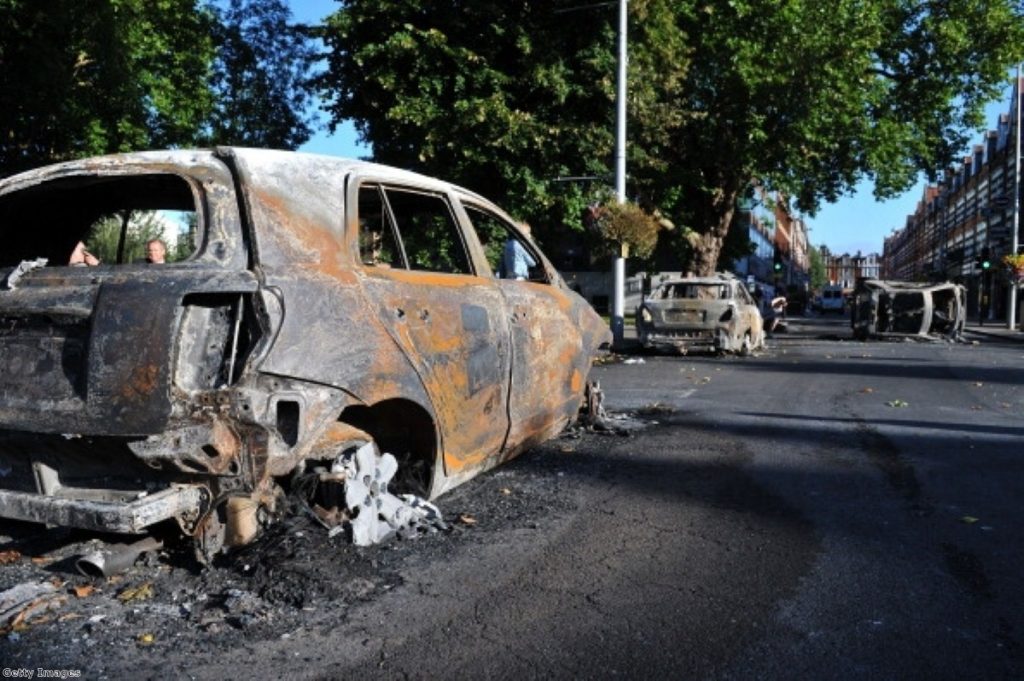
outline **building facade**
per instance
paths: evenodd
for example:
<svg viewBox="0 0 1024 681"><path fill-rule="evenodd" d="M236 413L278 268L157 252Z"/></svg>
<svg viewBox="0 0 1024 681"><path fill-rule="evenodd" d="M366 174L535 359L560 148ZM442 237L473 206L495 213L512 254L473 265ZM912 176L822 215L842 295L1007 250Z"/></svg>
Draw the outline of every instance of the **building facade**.
<svg viewBox="0 0 1024 681"><path fill-rule="evenodd" d="M882 257L876 253L864 255L859 251L853 255L846 253L839 255L832 254L827 247L821 246L820 251L827 278L829 284L838 285L846 289L851 289L855 286L857 279L864 277L871 278L883 278Z"/></svg>
<svg viewBox="0 0 1024 681"><path fill-rule="evenodd" d="M770 199L762 189L758 187L759 202L772 206L772 216L768 219L760 218L753 209L755 202L751 201L739 205L734 218L736 224L746 227L748 238L753 247L753 253L739 260L736 264L737 274L752 277L757 283L770 285L773 289L806 288L809 281L809 244L807 226L803 219L790 213L786 197L778 193Z"/></svg>
<svg viewBox="0 0 1024 681"><path fill-rule="evenodd" d="M913 214L907 216L905 225L885 240L883 274L885 278L912 281L933 281L952 280L968 286L968 314L993 319L1005 318L1009 283L1001 263L1002 257L1011 251L1015 201L1017 155L1015 143L1019 125L1016 100L1021 84L1019 79L1013 90L1009 114L1001 114L995 130L988 131L981 142L956 166L945 169L940 183L926 188ZM986 270L982 264L986 260L992 266Z"/></svg>

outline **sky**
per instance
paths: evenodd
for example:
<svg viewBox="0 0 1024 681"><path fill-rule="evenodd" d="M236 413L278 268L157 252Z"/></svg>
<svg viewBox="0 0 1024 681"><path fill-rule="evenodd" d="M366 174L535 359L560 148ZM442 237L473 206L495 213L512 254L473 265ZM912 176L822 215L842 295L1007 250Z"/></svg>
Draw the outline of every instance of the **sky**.
<svg viewBox="0 0 1024 681"><path fill-rule="evenodd" d="M905 225L906 217L914 211L917 203L922 197L926 183L922 179L915 187L899 197L882 202L876 201L872 195L872 183L866 180L857 186L853 195L842 198L834 204L824 204L814 217L805 217L811 244L815 246L827 246L833 254L882 253L884 237ZM332 136L325 130L318 131L300 150L309 152L351 157L370 156L371 148L359 143L354 126L346 122ZM316 23L340 6L335 0L289 0L294 18L297 22ZM1010 85L1008 80L1002 98L990 104L986 109L986 122L988 129L995 129L999 113L1007 113L1010 105ZM972 138L971 145L983 142L983 132L977 132Z"/></svg>
<svg viewBox="0 0 1024 681"><path fill-rule="evenodd" d="M834 204L823 204L815 217L804 217L809 229L809 241L816 246L826 245L833 254L882 253L885 238L895 229L902 229L905 225L907 216L913 213L924 192L926 183L922 178L914 188L900 196L883 202L876 201L872 195L873 185L868 180L859 184L853 196L843 198ZM987 105L985 114L987 129L996 129L1000 113L1008 113L1010 108L1011 86L1008 79L1002 98ZM984 132L977 132L972 138L968 149L964 150L964 156L968 155L972 147L983 142Z"/></svg>

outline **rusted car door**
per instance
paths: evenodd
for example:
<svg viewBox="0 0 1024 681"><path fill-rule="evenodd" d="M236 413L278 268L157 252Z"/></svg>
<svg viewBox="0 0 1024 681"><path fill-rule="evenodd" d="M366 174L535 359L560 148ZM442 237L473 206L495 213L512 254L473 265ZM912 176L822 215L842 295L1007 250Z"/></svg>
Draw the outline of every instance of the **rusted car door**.
<svg viewBox="0 0 1024 681"><path fill-rule="evenodd" d="M360 269L368 300L373 301L384 326L413 363L430 397L441 434L445 472L450 476L479 466L502 451L509 424L507 401L510 365L508 316L500 290L492 278L477 275L447 195L441 191L389 184L361 177L350 184L348 225L358 229Z"/></svg>
<svg viewBox="0 0 1024 681"><path fill-rule="evenodd" d="M582 319L584 301L574 298L572 293L553 284L555 275L531 241L515 226L484 204L463 201L464 207L508 307L512 349L512 375L509 398L510 428L507 446L510 450L549 438L572 419L579 407L579 396L589 371L589 348L584 352L583 332L591 325ZM512 238L529 252L534 263L528 279L498 278L504 242Z"/></svg>

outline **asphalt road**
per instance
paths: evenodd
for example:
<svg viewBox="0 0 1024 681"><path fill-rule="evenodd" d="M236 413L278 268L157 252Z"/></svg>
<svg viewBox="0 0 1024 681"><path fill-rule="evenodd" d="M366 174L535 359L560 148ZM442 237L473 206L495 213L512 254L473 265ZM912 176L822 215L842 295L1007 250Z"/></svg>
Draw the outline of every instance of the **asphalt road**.
<svg viewBox="0 0 1024 681"><path fill-rule="evenodd" d="M628 436L586 433L561 438L440 499L448 518L463 517L452 534L366 551L308 542L313 531L292 532L287 560L304 566L304 573L268 550L244 560L274 559L263 578L314 582L319 589L290 613L267 607L254 625L228 617L223 630L195 616L202 592L230 588L276 604L249 574L250 565L221 568L213 575L176 574L156 583L168 600L121 616L109 605L108 629L53 625L0 647L0 659L21 664L78 665L87 677L110 676L226 678L247 674L309 678L1011 679L1024 677L1023 508L1024 345L985 338L978 344L851 341L841 319L796 322L752 358L642 356L643 363L612 363L595 368L613 413L641 412L642 427ZM134 645L138 632L163 626L154 646ZM172 626L173 602L193 614Z"/></svg>
<svg viewBox="0 0 1024 681"><path fill-rule="evenodd" d="M677 374L697 377L687 399L676 402L685 415L679 424L750 455L736 471L803 521L775 534L778 538L798 532L813 545L813 559L802 569L795 554L790 566L798 588L771 605L766 634L714 670L713 676L725 678L1021 678L1024 674L1022 597L1021 438L1024 432L1024 345L981 337L978 346L906 342L862 343L837 340L847 335L844 320L793 323L792 333L775 339L765 357L729 362L675 360ZM605 379L611 403L627 407L670 398L662 389L674 360L657 358L651 377L632 376L625 365L610 368Z"/></svg>

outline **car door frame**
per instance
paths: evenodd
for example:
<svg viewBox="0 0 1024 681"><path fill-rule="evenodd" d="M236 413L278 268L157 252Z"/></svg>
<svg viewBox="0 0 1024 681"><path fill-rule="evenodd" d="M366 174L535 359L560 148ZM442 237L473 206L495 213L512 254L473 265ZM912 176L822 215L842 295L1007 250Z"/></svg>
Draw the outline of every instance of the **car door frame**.
<svg viewBox="0 0 1024 681"><path fill-rule="evenodd" d="M351 173L346 186L346 230L358 277L371 307L375 307L381 324L413 366L431 403L429 407L438 430L439 454L446 477L460 477L500 461L509 429L508 391L511 369L508 322L504 299L494 279L480 273L475 240L468 238L457 208L458 203L447 186L367 171ZM472 272L467 274L409 269L401 230L386 198L387 189L425 194L443 200L461 240ZM364 264L359 253L359 191L367 185L383 190L384 207L403 256L405 268L383 267Z"/></svg>
<svg viewBox="0 0 1024 681"><path fill-rule="evenodd" d="M505 454L511 456L527 447L550 438L573 420L579 408L580 396L589 371L590 358L585 350L581 331L580 308L561 284L560 277L537 246L517 228L515 221L498 207L476 195L461 195L459 207L467 226L465 231L477 240L477 249L482 258L484 251L466 207L471 207L490 214L507 225L512 234L521 241L545 273L546 281L499 279L486 261L482 265L487 267L503 294L509 313L512 367L508 401L510 427Z"/></svg>

